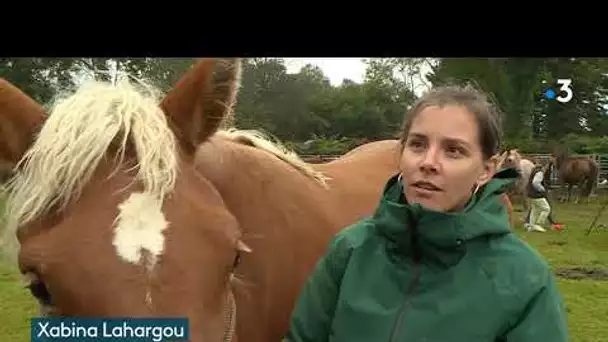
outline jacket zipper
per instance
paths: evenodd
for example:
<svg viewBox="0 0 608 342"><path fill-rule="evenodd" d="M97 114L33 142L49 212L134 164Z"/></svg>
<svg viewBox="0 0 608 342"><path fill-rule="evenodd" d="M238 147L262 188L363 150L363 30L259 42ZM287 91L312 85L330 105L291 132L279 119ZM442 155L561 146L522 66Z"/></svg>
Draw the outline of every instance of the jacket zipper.
<svg viewBox="0 0 608 342"><path fill-rule="evenodd" d="M410 298L410 294L414 291L419 279L419 262L415 259L413 266L413 278L408 287L405 294L405 298L400 309L397 319L393 327L391 335L390 342L395 342L395 340L398 335L397 333L399 332L403 316L405 312L406 305Z"/></svg>

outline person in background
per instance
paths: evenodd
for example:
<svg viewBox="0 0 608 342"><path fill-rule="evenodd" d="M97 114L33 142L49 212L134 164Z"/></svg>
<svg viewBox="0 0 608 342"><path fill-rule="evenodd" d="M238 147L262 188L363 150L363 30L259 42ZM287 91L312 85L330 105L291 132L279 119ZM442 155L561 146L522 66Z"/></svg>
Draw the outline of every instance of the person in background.
<svg viewBox="0 0 608 342"><path fill-rule="evenodd" d="M537 164L531 172L526 190L529 201L531 203L530 210L526 219L524 226L527 231L547 232L543 226L547 220L549 221L553 229L559 230L563 229L563 225L555 222L551 217L552 208L548 200L548 189L546 179L547 181L549 163L545 165Z"/></svg>
<svg viewBox="0 0 608 342"><path fill-rule="evenodd" d="M544 197L547 201L550 207L548 217L547 215L547 220L551 225L552 229L559 231L565 229L565 224L556 222L553 218L553 207L552 207L548 197L547 195L546 197ZM524 225L525 228L528 229L530 225L530 222L531 210L529 210L526 217Z"/></svg>
<svg viewBox="0 0 608 342"><path fill-rule="evenodd" d="M471 87L446 86L434 89L423 95L406 115L402 131L399 172L388 180L375 211L372 215L341 230L332 240L304 285L293 311L283 342L351 342L392 341L509 342L568 341L566 311L553 274L546 260L530 246L513 234L509 224L507 212L500 198L517 179L517 171L509 168L496 173L501 130L499 114L484 94Z"/></svg>

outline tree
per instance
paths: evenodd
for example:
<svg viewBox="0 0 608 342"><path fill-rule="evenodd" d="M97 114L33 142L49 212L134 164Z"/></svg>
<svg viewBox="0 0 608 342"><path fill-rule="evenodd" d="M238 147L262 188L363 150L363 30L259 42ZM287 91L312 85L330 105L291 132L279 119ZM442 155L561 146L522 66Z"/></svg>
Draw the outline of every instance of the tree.
<svg viewBox="0 0 608 342"><path fill-rule="evenodd" d="M74 85L73 73L75 68L75 59L61 58L0 58L0 76L13 84L40 103L46 104L50 102L55 95L57 90L69 88Z"/></svg>

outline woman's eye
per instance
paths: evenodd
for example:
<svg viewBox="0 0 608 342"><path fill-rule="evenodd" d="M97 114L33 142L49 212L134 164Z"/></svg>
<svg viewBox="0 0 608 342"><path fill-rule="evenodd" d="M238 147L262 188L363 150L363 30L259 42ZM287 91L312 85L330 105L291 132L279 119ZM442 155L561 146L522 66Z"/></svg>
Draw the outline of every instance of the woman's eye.
<svg viewBox="0 0 608 342"><path fill-rule="evenodd" d="M447 153L452 157L457 157L461 156L465 154L462 148L456 147L448 147L447 149Z"/></svg>
<svg viewBox="0 0 608 342"><path fill-rule="evenodd" d="M414 149L419 149L423 147L423 143L419 141L410 141L408 145L410 147Z"/></svg>
<svg viewBox="0 0 608 342"><path fill-rule="evenodd" d="M460 151L458 149L454 148L448 148L448 153L453 154L458 154Z"/></svg>

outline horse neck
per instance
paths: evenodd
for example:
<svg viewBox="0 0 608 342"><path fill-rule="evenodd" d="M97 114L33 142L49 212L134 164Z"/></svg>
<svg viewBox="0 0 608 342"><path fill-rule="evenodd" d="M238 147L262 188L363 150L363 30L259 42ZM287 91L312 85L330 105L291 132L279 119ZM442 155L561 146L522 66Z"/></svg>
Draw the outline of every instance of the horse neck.
<svg viewBox="0 0 608 342"><path fill-rule="evenodd" d="M556 154L555 159L555 167L559 169L567 158L567 154L564 152L560 152Z"/></svg>
<svg viewBox="0 0 608 342"><path fill-rule="evenodd" d="M200 147L197 154L197 167L206 179L210 181L219 192L224 200L226 205L241 224L245 234L257 234L268 227L274 218L286 215L290 212L303 210L299 206L316 197L318 201L323 201L328 193L321 184L296 170L290 165L263 151L219 138L213 138L208 142Z"/></svg>

